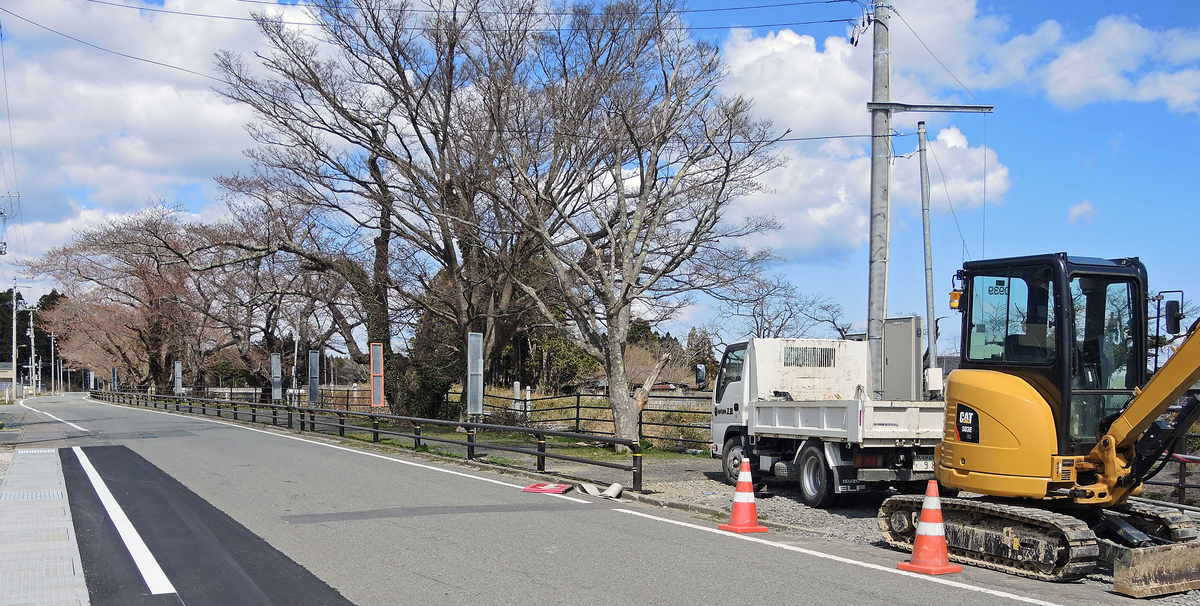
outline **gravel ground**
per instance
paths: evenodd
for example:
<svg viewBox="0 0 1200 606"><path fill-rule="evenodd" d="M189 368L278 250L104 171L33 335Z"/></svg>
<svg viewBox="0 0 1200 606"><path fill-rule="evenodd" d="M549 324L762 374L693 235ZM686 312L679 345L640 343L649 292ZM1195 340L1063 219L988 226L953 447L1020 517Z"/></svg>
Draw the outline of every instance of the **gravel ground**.
<svg viewBox="0 0 1200 606"><path fill-rule="evenodd" d="M881 537L876 518L879 506L890 494L874 493L842 497L837 506L826 510L813 509L800 503L797 481L768 478L768 490L775 495L768 498L756 497L756 508L761 521L787 525L789 531L807 537L841 540L887 548ZM726 511L730 509L735 489L722 481L719 461L698 457L690 459L648 461L644 486L652 498ZM1200 590L1190 592L1140 600L1130 599L1130 603L1148 603L1165 606L1200 606ZM1112 578L1109 572L1102 570L1078 582L1112 588Z"/></svg>

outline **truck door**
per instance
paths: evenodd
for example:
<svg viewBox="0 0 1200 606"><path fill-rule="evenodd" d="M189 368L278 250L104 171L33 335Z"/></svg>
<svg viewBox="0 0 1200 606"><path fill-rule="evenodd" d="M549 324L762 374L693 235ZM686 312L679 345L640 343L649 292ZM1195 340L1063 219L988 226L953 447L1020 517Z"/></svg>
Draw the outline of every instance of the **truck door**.
<svg viewBox="0 0 1200 606"><path fill-rule="evenodd" d="M748 343L737 343L726 348L714 388L714 405L712 421L712 439L717 448L723 448L727 431L732 426L742 426L746 404L746 384L744 377L746 366L746 355Z"/></svg>

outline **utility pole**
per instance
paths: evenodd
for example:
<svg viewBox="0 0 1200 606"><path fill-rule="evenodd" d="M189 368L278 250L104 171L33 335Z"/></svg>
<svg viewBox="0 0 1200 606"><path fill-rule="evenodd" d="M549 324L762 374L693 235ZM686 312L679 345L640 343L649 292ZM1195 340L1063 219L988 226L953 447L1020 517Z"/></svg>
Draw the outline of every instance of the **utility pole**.
<svg viewBox="0 0 1200 606"><path fill-rule="evenodd" d="M958 112L991 113L995 107L988 105L915 105L890 102L890 40L888 0L875 0L872 18L873 32L873 74L872 101L867 104L871 116L870 233L869 237L868 316L867 335L871 358L873 399L883 400L884 355L883 328L887 312L888 268L890 237L890 203L891 119L893 112ZM927 247L927 283L931 280L931 254ZM927 330L931 335L936 322L931 313ZM927 294L932 287L927 284Z"/></svg>
<svg viewBox="0 0 1200 606"><path fill-rule="evenodd" d="M891 128L890 93L890 47L889 8L885 0L875 0L873 20L873 76L871 118L871 160L870 187L868 317L867 333L871 362L873 400L881 400L883 396L883 350L882 335L886 309L890 219L890 171L891 151L890 132Z"/></svg>
<svg viewBox="0 0 1200 606"><path fill-rule="evenodd" d="M35 394L37 393L37 388L38 378L40 374L36 372L36 358L33 319L33 309L29 308L30 320L27 333L29 338L30 348L30 382Z"/></svg>
<svg viewBox="0 0 1200 606"><path fill-rule="evenodd" d="M16 299L17 285L17 281L14 276L11 301L12 311L12 386L14 401L16 397L16 391L18 371L17 352L17 303Z"/></svg>
<svg viewBox="0 0 1200 606"><path fill-rule="evenodd" d="M930 203L929 176L926 155L927 142L925 121L918 121L919 156L921 185L922 214L925 268L926 311L926 332L928 339L928 356L926 376L926 394L943 391L940 376L935 376L938 368L936 339L937 330L934 301L930 222Z"/></svg>
<svg viewBox="0 0 1200 606"><path fill-rule="evenodd" d="M56 369L56 354L55 350L56 344L56 336L54 333L50 333L51 347L51 379L50 391L56 394L58 381L55 375Z"/></svg>

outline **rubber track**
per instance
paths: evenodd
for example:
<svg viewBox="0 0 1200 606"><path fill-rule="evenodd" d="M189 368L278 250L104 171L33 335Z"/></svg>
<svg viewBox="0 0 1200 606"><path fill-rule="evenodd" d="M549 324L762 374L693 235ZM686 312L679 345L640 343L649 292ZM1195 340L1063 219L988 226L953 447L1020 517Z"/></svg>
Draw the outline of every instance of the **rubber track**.
<svg viewBox="0 0 1200 606"><path fill-rule="evenodd" d="M977 512L987 517L1009 519L1048 537L1056 536L1067 540L1069 556L1064 564L1048 573L1032 567L1033 564L985 554L978 554L955 548L949 548L949 559L955 562L994 570L1014 575L1046 581L1065 582L1084 577L1096 567L1099 549L1095 535L1085 522L1074 517L1041 509L1009 505L975 500L942 498L941 503L942 512L951 511ZM891 531L889 520L892 513L902 509L910 512L920 512L924 497L917 495L902 495L887 499L882 505L878 515L881 532L889 545L900 550L913 551L910 540Z"/></svg>
<svg viewBox="0 0 1200 606"><path fill-rule="evenodd" d="M1145 519L1149 519L1163 525L1170 533L1171 537L1162 537L1176 543L1194 541L1200 536L1200 531L1193 520L1177 509L1132 501L1113 509L1116 511Z"/></svg>

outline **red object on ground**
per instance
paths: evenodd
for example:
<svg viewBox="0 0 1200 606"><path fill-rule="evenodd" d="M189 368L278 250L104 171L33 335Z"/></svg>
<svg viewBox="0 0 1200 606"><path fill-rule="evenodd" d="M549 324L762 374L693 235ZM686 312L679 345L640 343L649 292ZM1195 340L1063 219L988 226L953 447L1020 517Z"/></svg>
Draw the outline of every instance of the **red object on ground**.
<svg viewBox="0 0 1200 606"><path fill-rule="evenodd" d="M522 489L523 492L561 494L571 490L572 484L534 483Z"/></svg>
<svg viewBox="0 0 1200 606"><path fill-rule="evenodd" d="M909 562L898 563L898 569L924 574L935 575L962 572L962 566L949 563L947 545L938 489L936 480L929 480L914 543L913 556Z"/></svg>
<svg viewBox="0 0 1200 606"><path fill-rule="evenodd" d="M767 532L768 528L758 524L749 459L745 457L742 461L732 507L730 523L726 524L719 524L718 529L739 533L748 533Z"/></svg>

